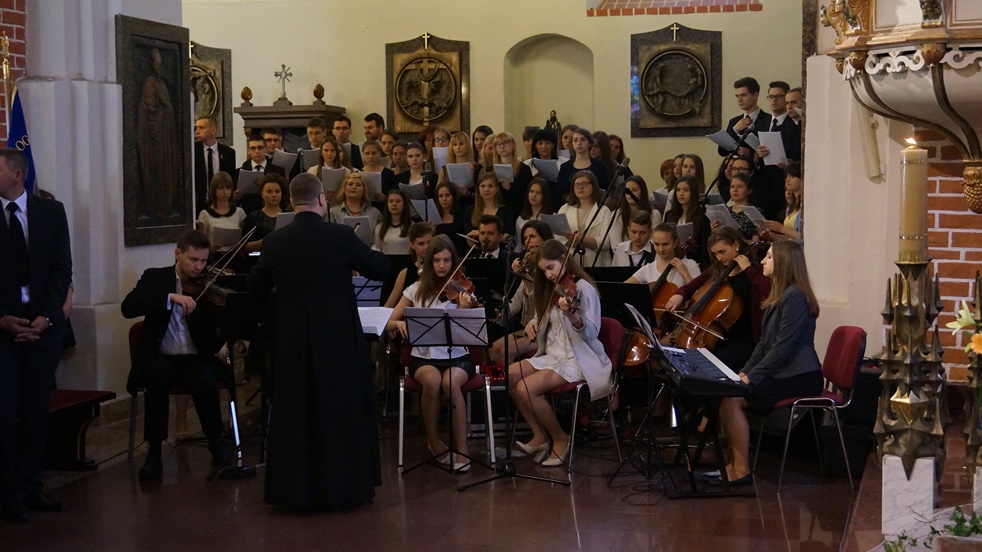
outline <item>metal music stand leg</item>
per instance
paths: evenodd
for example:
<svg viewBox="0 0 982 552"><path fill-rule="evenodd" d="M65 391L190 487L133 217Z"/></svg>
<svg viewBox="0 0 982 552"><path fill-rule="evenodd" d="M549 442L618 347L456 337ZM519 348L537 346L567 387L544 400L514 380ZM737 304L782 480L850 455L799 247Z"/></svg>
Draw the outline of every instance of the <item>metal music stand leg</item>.
<svg viewBox="0 0 982 552"><path fill-rule="evenodd" d="M608 485L620 474L626 464L631 463L646 480L652 479L656 472L664 468L664 462L662 458L662 449L656 438L654 417L652 413L655 405L662 394L668 387L667 383L659 382L656 374L649 374L648 399L648 406L645 416L633 438L634 442L633 447L625 456L616 470L608 479ZM643 466L636 463L632 460L633 455L642 444L646 445L647 451L647 460ZM640 437L642 432L646 434L646 438Z"/></svg>

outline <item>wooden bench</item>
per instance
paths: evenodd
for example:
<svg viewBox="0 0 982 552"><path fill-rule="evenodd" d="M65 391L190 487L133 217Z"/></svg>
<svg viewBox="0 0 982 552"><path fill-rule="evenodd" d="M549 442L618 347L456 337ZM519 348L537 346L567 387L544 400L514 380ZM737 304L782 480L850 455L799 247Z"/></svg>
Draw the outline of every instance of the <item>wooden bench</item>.
<svg viewBox="0 0 982 552"><path fill-rule="evenodd" d="M44 463L45 469L58 470L85 471L96 470L97 466L93 460L86 457L85 449L87 428L100 413L100 403L116 398L116 393L107 391L75 390L56 389L52 392L49 403L48 431Z"/></svg>

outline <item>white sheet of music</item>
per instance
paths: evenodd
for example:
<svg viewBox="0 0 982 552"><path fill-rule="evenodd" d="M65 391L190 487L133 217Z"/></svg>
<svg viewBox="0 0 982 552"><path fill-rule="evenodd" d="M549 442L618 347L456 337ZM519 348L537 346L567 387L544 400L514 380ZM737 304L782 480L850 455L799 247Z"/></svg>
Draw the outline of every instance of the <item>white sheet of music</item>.
<svg viewBox="0 0 982 552"><path fill-rule="evenodd" d="M300 151L303 156L303 165L302 170L306 171L315 166L320 162L318 149L302 149L298 151ZM289 170L287 170L287 174L289 174Z"/></svg>
<svg viewBox="0 0 982 552"><path fill-rule="evenodd" d="M724 205L706 205L706 216L713 222L718 222L724 226L728 226L739 231L740 227L739 225L732 216L728 208Z"/></svg>
<svg viewBox="0 0 982 552"><path fill-rule="evenodd" d="M455 185L469 188L473 186L473 169L469 163L448 163L446 165L449 181Z"/></svg>
<svg viewBox="0 0 982 552"><path fill-rule="evenodd" d="M321 172L321 180L325 194L331 195L337 191L347 174L347 172L345 168L337 169L322 167Z"/></svg>
<svg viewBox="0 0 982 552"><path fill-rule="evenodd" d="M760 232L765 232L768 228L766 220L757 208L750 206L745 207L741 206L741 210Z"/></svg>
<svg viewBox="0 0 982 552"><path fill-rule="evenodd" d="M364 172L364 171L359 174L361 174L368 187L370 197L374 197L374 194L382 194L381 173Z"/></svg>
<svg viewBox="0 0 982 552"><path fill-rule="evenodd" d="M400 183L399 188L411 199L415 199L422 200L427 198L427 192L426 187L423 183L417 184L408 184Z"/></svg>
<svg viewBox="0 0 982 552"><path fill-rule="evenodd" d="M272 159L272 163L277 166L283 168L286 174L289 175L299 155L295 153L288 153L280 149L275 149Z"/></svg>
<svg viewBox="0 0 982 552"><path fill-rule="evenodd" d="M277 215L276 220L276 224L274 230L278 230L293 222L296 212L282 212Z"/></svg>
<svg viewBox="0 0 982 552"><path fill-rule="evenodd" d="M236 191L240 191L247 194L250 193L259 193L258 182L265 174L261 171L254 171L240 170L238 176L236 187Z"/></svg>
<svg viewBox="0 0 982 552"><path fill-rule="evenodd" d="M765 146L769 151L768 155L764 158L765 165L775 165L787 163L787 158L782 137L781 132L777 131L760 131L759 136L761 145Z"/></svg>
<svg viewBox="0 0 982 552"><path fill-rule="evenodd" d="M358 311L362 326L363 332L372 334L378 336L382 335L394 309L383 307L358 307Z"/></svg>
<svg viewBox="0 0 982 552"><path fill-rule="evenodd" d="M437 146L433 148L434 172L439 172L441 168L447 164L447 158L449 151L449 147L443 146Z"/></svg>
<svg viewBox="0 0 982 552"><path fill-rule="evenodd" d="M679 237L680 243L684 243L689 239L694 237L694 232L693 223L689 223L681 224L676 226L676 230Z"/></svg>
<svg viewBox="0 0 982 552"><path fill-rule="evenodd" d="M551 228L554 234L567 234L572 232L566 214L540 214L539 218Z"/></svg>
<svg viewBox="0 0 982 552"><path fill-rule="evenodd" d="M559 160L543 159L533 158L531 162L534 168L538 171L539 175L546 179L547 181L555 183L557 181L560 164Z"/></svg>
<svg viewBox="0 0 982 552"><path fill-rule="evenodd" d="M412 206L418 216L421 220L435 224L441 224L444 223L433 199L429 199L423 200L411 199Z"/></svg>
<svg viewBox="0 0 982 552"><path fill-rule="evenodd" d="M737 148L737 142L725 129L706 136L710 140L727 151L731 152Z"/></svg>
<svg viewBox="0 0 982 552"><path fill-rule="evenodd" d="M509 164L494 164L494 168L495 174L499 181L503 182L514 183L514 172L512 166Z"/></svg>
<svg viewBox="0 0 982 552"><path fill-rule="evenodd" d="M760 140L756 134L751 133L746 136L744 140L747 145L751 147L751 149L756 150L760 145Z"/></svg>
<svg viewBox="0 0 982 552"><path fill-rule="evenodd" d="M225 228L213 226L209 226L209 230L208 234L212 245L223 247L230 246L236 244L243 234L240 228Z"/></svg>

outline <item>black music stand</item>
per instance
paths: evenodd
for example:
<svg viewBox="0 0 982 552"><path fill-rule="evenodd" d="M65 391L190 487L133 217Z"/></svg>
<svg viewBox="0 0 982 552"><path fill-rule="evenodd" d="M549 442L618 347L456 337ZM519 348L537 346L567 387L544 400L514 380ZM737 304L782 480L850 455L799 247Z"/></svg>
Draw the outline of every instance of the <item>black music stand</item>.
<svg viewBox="0 0 982 552"><path fill-rule="evenodd" d="M448 354L454 346L473 346L488 347L487 328L487 319L484 309L453 309L406 307L404 311L408 341L410 347L425 346L447 346ZM445 454L450 454L451 461L447 471L454 473L453 459L456 454L491 470L491 466L479 461L463 451L457 450L453 442L453 417L452 412L455 407L451 394L448 399L451 412L449 417L450 431L450 444ZM438 456L434 455L411 467L403 470L402 475L422 465L436 461ZM494 451L489 451L493 458Z"/></svg>
<svg viewBox="0 0 982 552"><path fill-rule="evenodd" d="M597 282L598 291L600 295L602 316L616 319L626 327L634 326L635 322L632 313L627 309L627 305L631 305L640 313L645 313L644 318L649 324L653 324L653 311L650 291L647 284L615 282Z"/></svg>
<svg viewBox="0 0 982 552"><path fill-rule="evenodd" d="M641 267L619 266L597 266L584 269L596 282L624 282L635 274Z"/></svg>

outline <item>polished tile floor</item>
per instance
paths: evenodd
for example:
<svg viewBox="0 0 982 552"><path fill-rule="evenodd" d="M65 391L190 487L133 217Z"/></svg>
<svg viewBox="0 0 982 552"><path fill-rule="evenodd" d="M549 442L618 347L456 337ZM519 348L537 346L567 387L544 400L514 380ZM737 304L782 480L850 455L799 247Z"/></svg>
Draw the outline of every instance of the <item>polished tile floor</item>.
<svg viewBox="0 0 982 552"><path fill-rule="evenodd" d="M776 493L778 449L776 439L760 456L755 498L667 500L664 491L682 483L680 470L661 470L648 481L630 467L609 486L605 476L617 469L617 458L611 440L599 440L577 447L571 487L510 478L458 493L457 485L486 478L491 472L477 466L467 474L454 476L426 465L401 477L396 468L397 443L394 419L381 424L383 481L374 504L351 512L295 516L276 511L262 503L263 474L246 481L207 480L210 456L203 442L183 442L166 452L164 482L145 486L136 480L145 449L139 449L132 464L125 459L127 421L89 429L89 453L101 463L99 471L87 474L49 473L46 483L49 494L67 502L67 512L35 515L25 524L0 523L0 551L204 550L329 550L333 551L454 550L587 550L591 551L676 550L826 551L839 550L855 497L846 480L821 477L818 467L806 453L789 459L782 492ZM520 458L515 462L519 472L563 479L565 470L540 468ZM423 443L417 429L407 441L407 464L422 457ZM247 462L257 461L257 445L246 449ZM246 434L254 424L254 415L243 415ZM472 453L481 450L483 439L472 440Z"/></svg>

